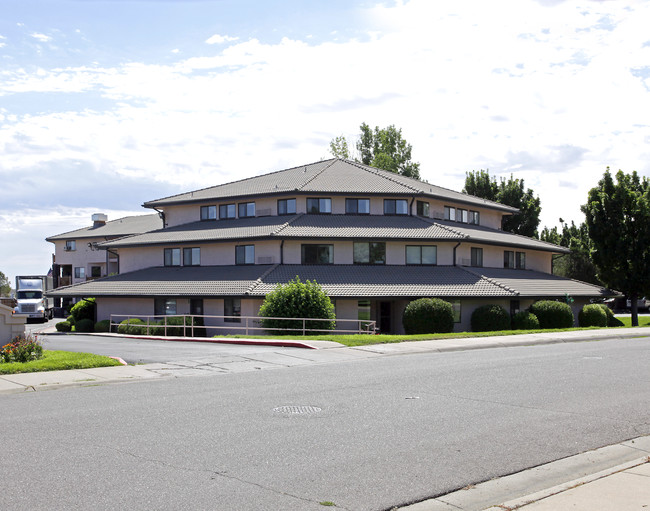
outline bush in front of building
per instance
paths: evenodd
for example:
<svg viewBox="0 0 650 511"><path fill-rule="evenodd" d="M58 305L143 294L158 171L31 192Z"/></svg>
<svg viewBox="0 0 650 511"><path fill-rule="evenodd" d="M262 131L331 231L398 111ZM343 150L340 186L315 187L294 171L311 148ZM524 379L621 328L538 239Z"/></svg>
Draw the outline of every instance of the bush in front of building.
<svg viewBox="0 0 650 511"><path fill-rule="evenodd" d="M511 326L511 320L510 315L502 306L494 304L488 304L479 307L473 311L471 318L471 329L475 332L494 331L509 330Z"/></svg>
<svg viewBox="0 0 650 511"><path fill-rule="evenodd" d="M83 319L90 319L94 325L96 303L95 305L95 298L85 298L76 303L71 307L70 312L74 319L75 323Z"/></svg>
<svg viewBox="0 0 650 511"><path fill-rule="evenodd" d="M617 327L624 326L623 322L616 318L613 312L606 304L602 303L598 304L605 312L607 316L607 327Z"/></svg>
<svg viewBox="0 0 650 511"><path fill-rule="evenodd" d="M71 315L70 315L66 318L66 322L68 322L71 326L75 324L75 318Z"/></svg>
<svg viewBox="0 0 650 511"><path fill-rule="evenodd" d="M86 333L94 331L95 322L91 319L84 318L79 320L75 324L75 332L82 332Z"/></svg>
<svg viewBox="0 0 650 511"><path fill-rule="evenodd" d="M531 306L530 311L538 318L541 329L570 328L574 326L574 317L570 306L566 303L548 300L543 300L535 303Z"/></svg>
<svg viewBox="0 0 650 511"><path fill-rule="evenodd" d="M70 332L72 328L72 325L67 321L62 321L55 324L55 327L58 332Z"/></svg>
<svg viewBox="0 0 650 511"><path fill-rule="evenodd" d="M578 323L580 327L590 327L594 326L599 327L606 327L608 322L606 313L598 304L587 304L579 311L578 318Z"/></svg>
<svg viewBox="0 0 650 511"><path fill-rule="evenodd" d="M333 330L335 326L335 319L334 307L328 295L316 281L301 282L298 276L284 285L280 284L270 293L266 297L259 311L261 326L273 335L302 335L303 320L275 319L266 318L303 318L329 320L330 321L305 321L306 335L312 335L317 334L321 331ZM291 329L290 331L282 329Z"/></svg>
<svg viewBox="0 0 650 511"><path fill-rule="evenodd" d="M103 320L96 322L94 326L94 331L97 332L109 332L110 328L110 320Z"/></svg>
<svg viewBox="0 0 650 511"><path fill-rule="evenodd" d="M535 330L540 329L540 323L536 315L528 311L520 311L513 316L512 321L512 330Z"/></svg>
<svg viewBox="0 0 650 511"><path fill-rule="evenodd" d="M137 318L129 318L121 322L118 327L118 333L122 334L137 335L141 335L145 333L146 329L141 325L146 325L141 319Z"/></svg>
<svg viewBox="0 0 650 511"><path fill-rule="evenodd" d="M407 335L434 333L447 333L453 331L454 321L454 317L452 305L448 302L437 298L423 298L413 301L408 304L403 313L402 322L405 332Z"/></svg>

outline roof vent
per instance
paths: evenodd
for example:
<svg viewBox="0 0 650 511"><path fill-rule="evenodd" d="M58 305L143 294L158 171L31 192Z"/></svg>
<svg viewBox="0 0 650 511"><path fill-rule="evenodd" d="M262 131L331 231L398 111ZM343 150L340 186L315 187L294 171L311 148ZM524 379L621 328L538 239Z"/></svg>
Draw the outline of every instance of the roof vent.
<svg viewBox="0 0 650 511"><path fill-rule="evenodd" d="M107 221L107 215L102 213L96 213L92 215L93 227L97 227L105 225Z"/></svg>

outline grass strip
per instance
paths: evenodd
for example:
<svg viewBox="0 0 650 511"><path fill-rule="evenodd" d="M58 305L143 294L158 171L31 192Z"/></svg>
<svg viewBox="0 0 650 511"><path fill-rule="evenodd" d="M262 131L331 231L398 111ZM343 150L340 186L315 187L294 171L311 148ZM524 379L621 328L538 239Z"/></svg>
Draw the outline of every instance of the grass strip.
<svg viewBox="0 0 650 511"><path fill-rule="evenodd" d="M639 315L638 319L639 327L644 327L650 326L650 316L643 316ZM632 327L631 322L631 317L622 317L616 316L618 320L622 322L625 327Z"/></svg>
<svg viewBox="0 0 650 511"><path fill-rule="evenodd" d="M21 363L17 362L9 363L0 363L0 374L12 374L34 372L90 368L112 366L117 366L122 365L118 361L108 357L93 354L62 351L56 351L44 350L42 359Z"/></svg>

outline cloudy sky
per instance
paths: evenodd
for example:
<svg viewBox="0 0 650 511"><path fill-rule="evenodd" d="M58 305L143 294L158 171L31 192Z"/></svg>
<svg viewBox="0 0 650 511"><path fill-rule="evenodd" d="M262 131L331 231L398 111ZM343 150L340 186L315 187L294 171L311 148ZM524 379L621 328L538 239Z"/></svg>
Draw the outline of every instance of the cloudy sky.
<svg viewBox="0 0 650 511"><path fill-rule="evenodd" d="M150 212L140 205L152 199L328 158L328 141L342 134L355 141L361 124L401 127L425 180L453 189L462 190L466 171L488 169L492 175L521 177L542 199L542 225L557 225L559 219L583 221L578 208L607 167L650 176L650 10L649 1L495 0L311 0L2 0L0 39L0 270L12 279L17 274L47 272L53 246L43 238L90 224L90 214L103 211L112 219L129 214Z"/></svg>

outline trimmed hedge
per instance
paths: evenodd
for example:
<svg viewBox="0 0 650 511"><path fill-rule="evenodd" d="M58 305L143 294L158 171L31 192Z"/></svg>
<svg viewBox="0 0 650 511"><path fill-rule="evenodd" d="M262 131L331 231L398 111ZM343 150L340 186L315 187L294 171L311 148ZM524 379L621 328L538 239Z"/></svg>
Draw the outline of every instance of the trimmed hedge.
<svg viewBox="0 0 650 511"><path fill-rule="evenodd" d="M617 327L624 326L623 322L616 318L613 311L605 304L601 303L602 304L598 304L605 312L607 316L607 327Z"/></svg>
<svg viewBox="0 0 650 511"><path fill-rule="evenodd" d="M67 321L62 321L55 324L55 326L56 330L60 332L70 332L72 328L72 325Z"/></svg>
<svg viewBox="0 0 650 511"><path fill-rule="evenodd" d="M69 315L66 319L66 323L67 321L70 325L74 325L75 323L75 318L71 315Z"/></svg>
<svg viewBox="0 0 650 511"><path fill-rule="evenodd" d="M540 329L540 323L537 317L532 313L528 311L520 311L513 316L512 321L512 330L535 330Z"/></svg>
<svg viewBox="0 0 650 511"><path fill-rule="evenodd" d="M137 318L131 318L122 321L118 327L118 333L122 334L139 335L144 334L146 330L140 326L145 324L141 319Z"/></svg>
<svg viewBox="0 0 650 511"><path fill-rule="evenodd" d="M454 317L452 305L448 302L437 298L422 298L409 303L404 311L402 319L402 323L406 334L448 333L453 331L454 323Z"/></svg>
<svg viewBox="0 0 650 511"><path fill-rule="evenodd" d="M83 319L88 319L92 321L94 326L95 314L95 298L86 298L88 299L83 299L78 302L74 304L70 310L71 315L74 317L75 323Z"/></svg>
<svg viewBox="0 0 650 511"><path fill-rule="evenodd" d="M110 328L110 320L101 320L103 321L96 322L94 326L94 331L97 332L109 332Z"/></svg>
<svg viewBox="0 0 650 511"><path fill-rule="evenodd" d="M578 315L578 322L580 327L589 327L593 326L600 327L606 327L608 324L608 319L607 314L598 304L586 304L580 311Z"/></svg>
<svg viewBox="0 0 650 511"><path fill-rule="evenodd" d="M494 331L509 330L511 326L511 319L509 314L502 306L494 304L487 304L489 305L484 305L474 310L471 317L471 327L472 331L477 332Z"/></svg>
<svg viewBox="0 0 650 511"><path fill-rule="evenodd" d="M92 319L85 318L78 320L75 324L75 332L83 332L85 333L94 331L94 322Z"/></svg>
<svg viewBox="0 0 650 511"><path fill-rule="evenodd" d="M543 300L535 303L530 307L530 311L538 318L540 324L540 328L544 329L565 328L570 328L574 326L574 317L571 308L568 304L561 302L547 300Z"/></svg>

